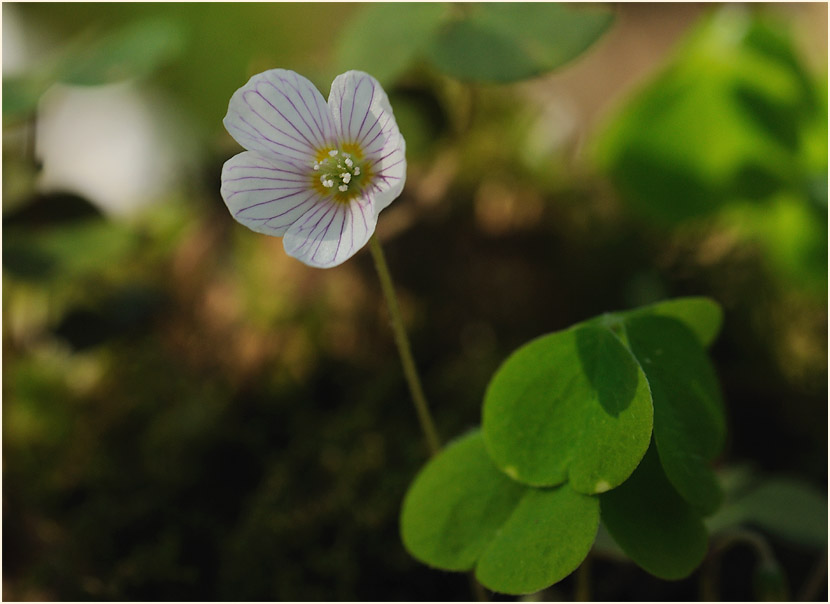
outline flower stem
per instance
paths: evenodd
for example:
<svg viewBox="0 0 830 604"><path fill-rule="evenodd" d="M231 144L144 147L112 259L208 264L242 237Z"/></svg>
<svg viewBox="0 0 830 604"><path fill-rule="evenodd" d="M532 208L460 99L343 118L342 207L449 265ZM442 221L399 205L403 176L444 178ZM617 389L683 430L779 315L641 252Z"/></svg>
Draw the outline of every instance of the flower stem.
<svg viewBox="0 0 830 604"><path fill-rule="evenodd" d="M576 572L576 583L574 600L578 602L586 602L591 601L591 568L590 551L589 553L578 568Z"/></svg>
<svg viewBox="0 0 830 604"><path fill-rule="evenodd" d="M427 404L418 373L412 356L410 344L404 326L390 273L379 241L374 234L370 240L369 245L376 267L384 296L385 296L393 330L403 369L416 410L421 427L426 439L431 455L437 454L441 447L440 440Z"/></svg>

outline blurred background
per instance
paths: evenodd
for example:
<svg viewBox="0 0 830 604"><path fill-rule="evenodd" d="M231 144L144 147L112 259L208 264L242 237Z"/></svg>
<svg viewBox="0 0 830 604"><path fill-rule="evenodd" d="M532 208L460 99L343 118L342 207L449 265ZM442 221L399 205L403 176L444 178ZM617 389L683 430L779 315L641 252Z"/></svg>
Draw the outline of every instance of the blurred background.
<svg viewBox="0 0 830 604"><path fill-rule="evenodd" d="M380 216L379 226L432 410L445 441L476 425L488 378L511 351L530 339L601 313L684 295L709 295L725 308L725 327L712 352L727 404L730 438L718 467L728 497L723 510L711 520L713 555L692 578L663 582L598 547L592 562L592 594L599 600L671 600L827 598L827 4L629 4L575 7L585 22L567 27L552 6L487 9L476 5L4 3L2 8L3 78L3 598L7 600L466 600L473 597L467 576L430 570L408 557L398 536L398 513L405 489L428 457L405 385L371 259L365 251L334 270L311 269L284 254L281 240L256 234L233 222L219 195L220 166L240 149L221 126L230 95L254 73L281 66L308 76L326 96L333 76L352 67L370 71L384 83L408 147L408 181L402 196ZM737 527L753 531L773 551L777 569L761 573L752 543L720 536ZM569 578L531 599L572 599L573 579ZM484 28L497 45L460 33Z"/></svg>

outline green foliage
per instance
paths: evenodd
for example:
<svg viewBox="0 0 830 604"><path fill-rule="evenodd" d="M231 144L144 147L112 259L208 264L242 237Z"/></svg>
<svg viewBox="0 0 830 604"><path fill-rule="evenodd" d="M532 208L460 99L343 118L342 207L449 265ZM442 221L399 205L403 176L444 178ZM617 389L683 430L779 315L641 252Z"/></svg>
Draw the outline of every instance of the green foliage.
<svg viewBox="0 0 830 604"><path fill-rule="evenodd" d="M454 442L421 471L407 494L403 507L401 523L404 544L414 556L430 565L450 570L470 570L528 490L499 472L485 452L480 432L476 431Z"/></svg>
<svg viewBox="0 0 830 604"><path fill-rule="evenodd" d="M623 313L624 317L629 318L644 315L651 315L672 317L680 321L692 330L702 345L707 346L711 345L719 332L723 321L723 313L719 305L711 299L702 297L686 297L678 299L667 300Z"/></svg>
<svg viewBox="0 0 830 604"><path fill-rule="evenodd" d="M721 450L725 437L725 420L716 376L705 352L691 330L677 320L666 317L642 315L632 317L624 323L631 349L646 374L654 404L654 437L663 467L670 481L683 497L706 513L711 513L720 503L721 493L714 475L707 465Z"/></svg>
<svg viewBox="0 0 830 604"><path fill-rule="evenodd" d="M709 519L707 524L712 532L718 532L731 527L743 525L755 526L775 536L806 547L821 549L827 546L828 512L826 497L813 487L801 481L784 477L765 479L737 494Z"/></svg>
<svg viewBox="0 0 830 604"><path fill-rule="evenodd" d="M679 226L688 219L717 216L720 222L744 238L762 242L771 265L785 278L803 285L819 283L817 291L826 289L827 257L827 122L826 83L809 74L798 57L792 37L779 25L742 7L729 7L716 11L696 28L663 73L637 94L608 128L599 144L600 158L625 201L640 215L658 224Z"/></svg>
<svg viewBox="0 0 830 604"><path fill-rule="evenodd" d="M180 54L185 44L183 27L176 21L162 18L148 18L127 25L99 39L88 41L80 38L39 68L24 75L3 80L3 114L9 116L20 116L33 112L40 97L49 86L56 82L79 85L99 85L128 79L145 77Z"/></svg>
<svg viewBox="0 0 830 604"><path fill-rule="evenodd" d="M598 500L577 493L565 486L553 489L537 489L523 486L501 473L487 456L481 433L476 431L452 443L420 472L406 496L401 517L401 528L404 544L415 557L429 565L450 570L475 570L477 579L488 588L504 593L521 594L537 591L563 578L572 572L587 554L595 536L599 520Z"/></svg>
<svg viewBox="0 0 830 604"><path fill-rule="evenodd" d="M624 307L631 274L647 274L654 285L639 302L680 290L706 292L730 303L730 329L718 351L734 424L744 433L730 443L729 455L824 482L826 439L826 304L804 302L797 291L778 298L766 276L754 274L754 249L732 235L761 242L780 273L801 283L826 279L826 76L808 73L795 50L815 36L796 18L792 37L778 30L786 11L756 7L718 15L667 65L676 75L656 79L652 105L635 112L639 94L609 132L603 163L622 197L638 213L624 219L610 209L595 166L550 147L570 140L559 118L535 119L538 103L514 87L471 87L414 71L438 51L461 78L532 76L583 31L564 20L598 9L544 5L355 4L14 4L33 28L30 42L45 46L47 62L4 82L4 119L29 116L43 90L57 80L88 84L151 76L139 85L159 92L197 136L181 202L156 204L139 223L102 219L67 224L56 206L42 207L33 192L39 167L31 152L35 123L4 134L4 206L12 185L21 205L4 207L4 507L5 595L11 600L278 600L469 599L467 576L431 572L394 545L400 499L423 454L385 321L380 320L369 258L359 256L337 271L310 274L283 257L280 242L234 230L217 196L218 171L234 145L220 125L230 94L253 73L281 65L311 77L324 94L337 71L359 67L399 86L387 90L406 141L410 171L405 197L389 217L390 255L442 433L458 433L480 409L480 391L513 344L542 325L564 325L590 307ZM478 433L459 465L412 500L409 549L424 548L427 565L471 569L494 590L517 594L556 582L583 558L596 516L623 516L613 536L602 525L592 548L626 554L655 575L670 577L694 566L702 512L677 492L656 448L618 488L596 496L578 495L570 481L553 488L529 487L500 472ZM826 551L826 497L822 489L778 479L726 490L725 504L704 522L712 535L744 525L796 548L777 567L758 565L757 596L787 600L786 574L797 594L811 564ZM594 354L568 357L600 399L599 382L628 384L627 360L597 374L597 361L636 356L609 342L611 333L627 347L630 323L640 347L666 350L655 329L637 333L636 318L674 318L688 357L693 333L698 347L711 345L723 321L717 303L698 297L603 316L570 329L587 334ZM637 600L695 599L696 582L665 583L632 577L625 590ZM723 561L721 595L749 599L746 571L731 574L734 559L754 554L744 548ZM687 254L671 230L646 230L636 214L669 223L714 245ZM593 599L618 599L615 567L593 564ZM696 442L686 433L679 454L692 462L704 485L709 471ZM689 428L714 441L717 411ZM637 67L623 54L600 58L603 69ZM677 367L637 374L669 384ZM659 432L662 397L654 396L654 434ZM532 14L562 13L563 21L527 20ZM628 494L637 504L633 512L613 507ZM633 11L623 16L644 26L655 20ZM156 228L169 211L177 228ZM164 292L164 304L152 303L152 291Z"/></svg>
<svg viewBox="0 0 830 604"><path fill-rule="evenodd" d="M524 594L538 591L564 578L576 569L588 553L596 534L599 522L599 506L596 498L580 494L564 485L554 489L530 489L479 561L476 568L476 578L491 590L511 594Z"/></svg>
<svg viewBox="0 0 830 604"><path fill-rule="evenodd" d="M568 481L576 491L588 494L600 493L619 485L631 474L648 446L652 428L652 405L645 376L629 352L611 331L593 326L585 326L542 337L524 346L514 353L494 375L485 395L482 424L488 451L501 469L517 481L536 486L553 486Z"/></svg>
<svg viewBox="0 0 830 604"><path fill-rule="evenodd" d="M367 71L385 85L390 83L411 64L414 59L426 49L439 26L445 21L449 6L441 3L397 3L379 3L367 5L352 18L339 37L336 49L338 73L353 69Z"/></svg>
<svg viewBox="0 0 830 604"><path fill-rule="evenodd" d="M96 218L47 228L34 233L17 230L12 230L3 241L3 267L20 279L35 281L55 278L70 281L112 269L114 261L124 261L137 250L140 239L134 230L124 225L115 225Z"/></svg>
<svg viewBox="0 0 830 604"><path fill-rule="evenodd" d="M766 602L777 602L792 601L786 575L780 565L774 561L761 561L756 567L753 574L753 588L757 601Z"/></svg>
<svg viewBox="0 0 830 604"><path fill-rule="evenodd" d="M633 561L650 573L664 579L680 579L690 574L702 561L707 549L707 535L702 518L676 491L666 477L654 446L652 446L630 479L618 488L600 496L602 521L616 542Z"/></svg>
<svg viewBox="0 0 830 604"><path fill-rule="evenodd" d="M525 593L548 586L573 570L585 555L597 531L588 501L601 502L603 522L621 549L646 571L667 580L688 576L702 560L707 548L707 535L702 516L717 509L722 495L709 463L721 450L725 436L725 421L716 377L703 348L714 340L723 319L719 305L707 298L684 298L623 312L606 314L530 342L513 353L496 372L487 389L483 405L483 430L454 443L423 469L406 495L402 517L403 543L416 558L448 571L475 568L477 577L486 587L506 593Z"/></svg>
<svg viewBox="0 0 830 604"><path fill-rule="evenodd" d="M337 46L337 60L342 69L363 69L372 73L383 82L391 81L402 73L417 57L425 57L438 69L448 75L463 80L480 82L507 83L535 77L559 67L581 54L603 34L613 20L612 12L594 7L577 9L554 3L487 3L460 5L453 7L444 4L380 3L365 7L343 30Z"/></svg>
<svg viewBox="0 0 830 604"><path fill-rule="evenodd" d="M534 77L557 68L578 56L599 38L613 20L612 13L592 7L588 9L568 7L554 3L483 3L463 6L464 14L444 27L428 50L428 57L437 68L449 75L463 80L498 83L507 83Z"/></svg>

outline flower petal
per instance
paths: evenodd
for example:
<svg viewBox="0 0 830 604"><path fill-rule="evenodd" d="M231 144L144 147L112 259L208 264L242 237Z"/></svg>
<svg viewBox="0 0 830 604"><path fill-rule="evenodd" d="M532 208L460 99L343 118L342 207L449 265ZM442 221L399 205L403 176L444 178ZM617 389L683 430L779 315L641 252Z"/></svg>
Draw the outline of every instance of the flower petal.
<svg viewBox="0 0 830 604"><path fill-rule="evenodd" d="M346 202L329 199L312 208L289 228L283 239L285 249L288 254L311 266L322 268L334 267L344 262L364 246L374 232L377 220L377 215L373 208L373 201L368 197L359 197Z"/></svg>
<svg viewBox="0 0 830 604"><path fill-rule="evenodd" d="M300 170L290 163L254 152L246 151L235 156L224 164L221 179L221 194L230 212L237 221L254 231L274 236L283 236L292 224L322 200L311 184L311 175Z"/></svg>
<svg viewBox="0 0 830 604"><path fill-rule="evenodd" d="M405 142L399 130L386 94L375 78L361 71L350 71L340 75L333 81L328 102L335 130L341 142L359 146L369 162L368 166L374 176L372 189L376 214L399 196L405 183L406 171Z"/></svg>
<svg viewBox="0 0 830 604"><path fill-rule="evenodd" d="M333 146L335 140L333 126L327 105L321 94L309 80L290 70L274 69L253 76L247 83L233 94L229 103L228 112L223 122L228 131L244 148L304 164L312 164L321 149Z"/></svg>
<svg viewBox="0 0 830 604"><path fill-rule="evenodd" d="M390 204L400 195L405 184L406 174L405 140L398 132L396 140L393 132L373 162L369 165L374 175L373 184L375 203L375 211L379 212Z"/></svg>

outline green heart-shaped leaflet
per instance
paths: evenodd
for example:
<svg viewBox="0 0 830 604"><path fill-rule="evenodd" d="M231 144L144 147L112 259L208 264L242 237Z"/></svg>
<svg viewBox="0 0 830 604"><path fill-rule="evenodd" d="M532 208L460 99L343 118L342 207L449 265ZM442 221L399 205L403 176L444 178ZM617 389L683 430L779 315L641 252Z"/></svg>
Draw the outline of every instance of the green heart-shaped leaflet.
<svg viewBox="0 0 830 604"><path fill-rule="evenodd" d="M566 486L541 489L524 486L509 479L492 462L486 453L481 432L477 430L450 444L421 470L406 495L401 516L401 531L404 545L413 556L428 565L447 570L462 571L474 569L478 581L493 591L516 595L538 591L560 580L577 568L589 551L595 537L599 520L599 502L597 498L579 494Z"/></svg>
<svg viewBox="0 0 830 604"><path fill-rule="evenodd" d="M483 407L483 432L488 451L499 468L517 481L534 486L554 486L568 481L573 490L587 494L601 493L621 484L636 467L648 447L652 430L652 403L646 378L634 358L611 329L598 325L579 325L573 328L538 338L515 351L498 370L488 386Z"/></svg>
<svg viewBox="0 0 830 604"><path fill-rule="evenodd" d="M633 561L650 573L661 578L671 580L686 577L699 565L705 555L707 547L707 534L700 514L680 496L666 478L654 447L651 446L637 469L625 483L616 489L600 496L602 521L616 542Z"/></svg>
<svg viewBox="0 0 830 604"><path fill-rule="evenodd" d="M693 332L679 320L665 316L638 314L625 319L625 331L630 349L638 360L647 377L654 404L654 438L661 463L669 480L683 497L705 514L712 513L721 503L722 493L709 464L723 447L726 429L724 412L716 375L706 352Z"/></svg>

